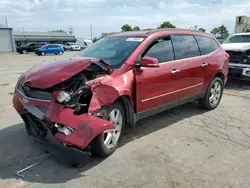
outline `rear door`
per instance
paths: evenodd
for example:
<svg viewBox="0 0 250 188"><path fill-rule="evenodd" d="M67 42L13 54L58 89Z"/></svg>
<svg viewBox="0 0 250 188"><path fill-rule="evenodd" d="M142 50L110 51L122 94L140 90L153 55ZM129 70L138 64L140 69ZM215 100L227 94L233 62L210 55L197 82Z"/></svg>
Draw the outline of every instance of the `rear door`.
<svg viewBox="0 0 250 188"><path fill-rule="evenodd" d="M205 89L216 72L218 72L218 69L222 68L224 69L220 71L227 70L228 70L227 65L229 64L224 62L227 60L222 49L219 49L219 45L218 44L213 38L209 38L204 36L195 36L195 38L197 41L200 48L201 53L202 57L201 55L202 62L204 79L206 84L204 88ZM226 65L226 68L224 68L220 65Z"/></svg>
<svg viewBox="0 0 250 188"><path fill-rule="evenodd" d="M179 71L179 80L176 80L175 93L175 97L179 99L183 99L188 98L201 93L203 88L204 82L204 64L202 63L206 63L203 58L200 54L200 50L196 40L193 35L171 35L171 37L173 44L175 54L176 62L175 60L176 67Z"/></svg>

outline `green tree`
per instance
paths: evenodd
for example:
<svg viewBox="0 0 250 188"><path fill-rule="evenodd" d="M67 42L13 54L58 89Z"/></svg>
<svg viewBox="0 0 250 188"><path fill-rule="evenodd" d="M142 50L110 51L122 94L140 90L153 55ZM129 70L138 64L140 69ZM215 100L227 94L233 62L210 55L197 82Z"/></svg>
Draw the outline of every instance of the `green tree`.
<svg viewBox="0 0 250 188"><path fill-rule="evenodd" d="M206 29L202 28L197 29L202 32L206 32Z"/></svg>
<svg viewBox="0 0 250 188"><path fill-rule="evenodd" d="M138 26L136 26L132 29L135 31L140 31L140 27Z"/></svg>
<svg viewBox="0 0 250 188"><path fill-rule="evenodd" d="M131 31L133 30L131 26L127 24L123 25L121 28L122 32Z"/></svg>
<svg viewBox="0 0 250 188"><path fill-rule="evenodd" d="M223 25L217 28L214 28L211 32L216 38L221 39L225 39L229 36L229 32L227 28Z"/></svg>
<svg viewBox="0 0 250 188"><path fill-rule="evenodd" d="M171 23L167 21L163 22L158 28L158 29L163 28L176 28L176 26Z"/></svg>

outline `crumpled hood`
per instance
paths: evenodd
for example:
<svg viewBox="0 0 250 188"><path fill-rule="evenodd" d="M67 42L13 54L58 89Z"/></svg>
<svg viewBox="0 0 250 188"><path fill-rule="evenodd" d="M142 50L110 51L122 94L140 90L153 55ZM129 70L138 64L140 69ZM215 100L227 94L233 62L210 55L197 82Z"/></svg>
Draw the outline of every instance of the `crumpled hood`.
<svg viewBox="0 0 250 188"><path fill-rule="evenodd" d="M223 49L226 51L245 51L249 49L250 49L250 43L224 43L226 44L222 44Z"/></svg>
<svg viewBox="0 0 250 188"><path fill-rule="evenodd" d="M19 80L20 83L23 84L29 85L30 87L43 89L51 87L68 79L86 69L93 62L99 62L102 60L95 58L76 57L66 60L45 61L35 66L21 76ZM104 65L107 67L110 65L106 64Z"/></svg>

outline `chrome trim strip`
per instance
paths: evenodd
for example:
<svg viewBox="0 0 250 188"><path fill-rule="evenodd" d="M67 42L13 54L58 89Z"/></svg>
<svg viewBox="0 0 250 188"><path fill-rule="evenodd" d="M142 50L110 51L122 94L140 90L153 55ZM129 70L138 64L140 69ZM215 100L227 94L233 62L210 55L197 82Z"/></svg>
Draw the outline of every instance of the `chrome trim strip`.
<svg viewBox="0 0 250 188"><path fill-rule="evenodd" d="M158 98L169 95L175 93L185 90L193 88L198 86L203 85L203 81L202 83L196 84L192 86L187 87L182 89L177 90L167 93L153 97L142 100L141 102L145 102L150 100Z"/></svg>
<svg viewBox="0 0 250 188"><path fill-rule="evenodd" d="M230 63L229 61L229 68L230 66L239 67L249 67L250 69L250 65L246 64L240 64Z"/></svg>
<svg viewBox="0 0 250 188"><path fill-rule="evenodd" d="M32 100L44 102L51 102L51 100L37 99L28 97L22 93L22 92L17 89L16 90L17 92L25 98L29 100Z"/></svg>

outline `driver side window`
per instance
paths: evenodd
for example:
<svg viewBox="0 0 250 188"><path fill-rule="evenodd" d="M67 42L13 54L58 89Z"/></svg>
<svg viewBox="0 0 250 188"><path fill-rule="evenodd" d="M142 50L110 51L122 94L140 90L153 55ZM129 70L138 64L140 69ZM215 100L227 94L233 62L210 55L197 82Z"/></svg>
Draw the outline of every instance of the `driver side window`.
<svg viewBox="0 0 250 188"><path fill-rule="evenodd" d="M172 43L170 37L166 37L164 38L156 39L146 50L143 55L144 56L152 57L157 59L159 63L170 62L168 61L173 61L175 57L174 58L174 53Z"/></svg>

